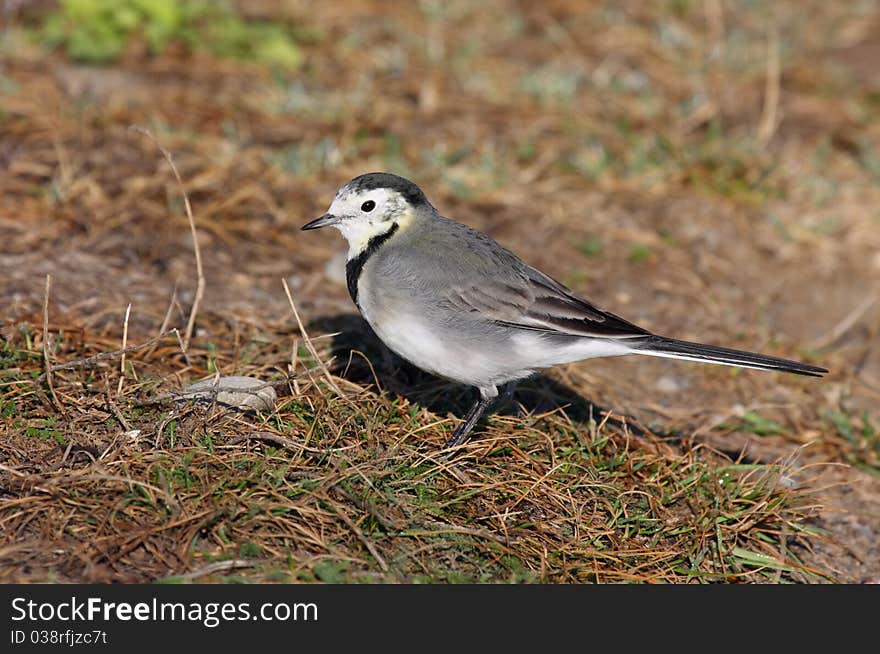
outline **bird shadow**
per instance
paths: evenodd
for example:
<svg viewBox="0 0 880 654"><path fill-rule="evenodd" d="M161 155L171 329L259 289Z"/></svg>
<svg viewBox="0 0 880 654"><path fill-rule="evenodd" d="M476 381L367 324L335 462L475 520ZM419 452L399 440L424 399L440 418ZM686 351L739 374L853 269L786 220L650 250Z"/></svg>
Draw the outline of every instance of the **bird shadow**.
<svg viewBox="0 0 880 654"><path fill-rule="evenodd" d="M365 320L355 314L339 314L316 318L309 327L312 333L333 334L331 349L333 360L330 370L333 374L361 385L377 385L385 391L400 396L439 415L451 413L460 419L466 414L477 398L477 391L470 387L444 380L422 371L389 350L375 335ZM544 374L539 374L517 383L510 401L499 401L492 413L504 415L538 414L560 409L573 421L584 423L606 419L606 411L571 388ZM626 420L627 426L635 432L641 431L632 421ZM614 423L625 421L612 416L609 420Z"/></svg>

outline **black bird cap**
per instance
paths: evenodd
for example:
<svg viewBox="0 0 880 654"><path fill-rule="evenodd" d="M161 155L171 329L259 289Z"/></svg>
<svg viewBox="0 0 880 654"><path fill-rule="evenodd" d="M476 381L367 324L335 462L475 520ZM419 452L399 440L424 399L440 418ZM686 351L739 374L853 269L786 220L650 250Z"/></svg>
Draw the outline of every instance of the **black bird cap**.
<svg viewBox="0 0 880 654"><path fill-rule="evenodd" d="M387 188L395 191L405 198L409 204L414 206L430 204L422 190L414 183L402 177L393 174L381 172L366 173L353 179L345 186L357 193L379 188Z"/></svg>

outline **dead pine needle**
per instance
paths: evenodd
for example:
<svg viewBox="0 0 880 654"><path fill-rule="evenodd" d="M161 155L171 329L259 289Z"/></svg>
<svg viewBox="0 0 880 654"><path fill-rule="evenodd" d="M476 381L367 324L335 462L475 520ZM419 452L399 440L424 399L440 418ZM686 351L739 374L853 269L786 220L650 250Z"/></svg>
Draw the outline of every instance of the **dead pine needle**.
<svg viewBox="0 0 880 654"><path fill-rule="evenodd" d="M45 369L45 376L53 402L59 410L63 411L55 391L53 381L51 374L53 368L50 362L48 335L48 309L51 284L51 275L47 273L45 281L44 299L43 308L42 341L42 347Z"/></svg>
<svg viewBox="0 0 880 654"><path fill-rule="evenodd" d="M199 306L204 293L205 280L197 232L190 202L179 173L172 156L146 128L134 124L131 129L149 138L161 152L171 168L176 180L184 201L185 209L189 224L193 241L193 247L196 265L197 279L196 291L182 342L183 350L188 350Z"/></svg>
<svg viewBox="0 0 880 654"><path fill-rule="evenodd" d="M102 352L91 356L60 364L49 366L37 379L38 382L55 372L61 370L67 370L80 367L93 367L98 363L108 359L112 359L121 355L142 350L151 347L166 337L173 334L180 340L178 329L172 329L167 332L161 334L139 345L128 346L121 350L117 350L109 352Z"/></svg>
<svg viewBox="0 0 880 654"><path fill-rule="evenodd" d="M282 278L282 283L287 297L302 337L307 349L318 365L323 373L330 387L341 397L346 397L333 379L329 370L319 355L310 338L302 322L286 280Z"/></svg>
<svg viewBox="0 0 880 654"><path fill-rule="evenodd" d="M766 79L764 101L757 136L760 146L766 146L772 138L778 125L781 76L780 65L780 46L778 29L775 25L771 25L768 33Z"/></svg>
<svg viewBox="0 0 880 654"><path fill-rule="evenodd" d="M230 560L213 562L186 574L172 575L166 578L186 581L190 581L219 572L227 572L233 570L255 567L259 562L255 560L245 559L234 559Z"/></svg>
<svg viewBox="0 0 880 654"><path fill-rule="evenodd" d="M51 391L53 385L52 384L51 365L49 357L48 344L48 305L51 286L51 275L47 274L45 280L43 311L42 338L42 346L45 368L46 381Z"/></svg>
<svg viewBox="0 0 880 654"><path fill-rule="evenodd" d="M367 549L376 561L383 572L388 572L389 568L386 562L372 542L364 535L362 531L346 512L341 505L337 504L334 508L336 513L342 520L355 536Z"/></svg>
<svg viewBox="0 0 880 654"><path fill-rule="evenodd" d="M169 333L168 327L171 322L171 317L175 306L179 307L177 296L177 283L174 284L168 306L159 330L159 339L163 334ZM178 331L174 330L176 334L178 342L179 343L187 366L191 365L186 349L183 344ZM144 355L149 358L154 352L156 344Z"/></svg>
<svg viewBox="0 0 880 654"><path fill-rule="evenodd" d="M823 350L840 339L851 330L877 301L880 294L875 292L867 295L858 305L836 324L825 334L813 342L812 346L816 349Z"/></svg>
<svg viewBox="0 0 880 654"><path fill-rule="evenodd" d="M123 387L125 376L126 352L129 320L131 308L131 303L129 303L126 309L123 326L123 332L121 353L120 362L120 376L117 387L117 396L121 395Z"/></svg>

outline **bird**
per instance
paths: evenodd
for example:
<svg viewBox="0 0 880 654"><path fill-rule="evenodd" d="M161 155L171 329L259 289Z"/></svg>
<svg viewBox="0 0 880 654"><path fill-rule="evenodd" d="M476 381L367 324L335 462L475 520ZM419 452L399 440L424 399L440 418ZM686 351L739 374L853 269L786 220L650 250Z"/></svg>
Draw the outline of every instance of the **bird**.
<svg viewBox="0 0 880 654"><path fill-rule="evenodd" d="M758 353L665 337L654 333L600 307L524 261L484 233L441 215L416 183L388 172L361 174L339 188L326 213L302 226L302 231L334 226L347 241L346 282L351 299L379 339L397 355L430 374L476 388L479 395L444 447L453 448L465 443L478 421L499 398L499 387L506 388L544 369L588 359L636 354L819 377L829 371L822 367Z"/></svg>

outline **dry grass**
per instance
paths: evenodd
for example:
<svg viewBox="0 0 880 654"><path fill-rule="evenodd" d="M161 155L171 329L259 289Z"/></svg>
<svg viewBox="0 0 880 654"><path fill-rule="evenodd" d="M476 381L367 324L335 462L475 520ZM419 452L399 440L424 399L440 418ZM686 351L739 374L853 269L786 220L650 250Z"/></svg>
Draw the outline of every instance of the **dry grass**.
<svg viewBox="0 0 880 654"><path fill-rule="evenodd" d="M143 402L173 382L167 368L184 366L176 341L171 338L148 358L132 352L124 394L114 393L118 370L108 363L54 372L56 396L69 414L66 419L28 379L39 372L39 351L14 350L21 364L8 369L22 379L13 387L11 422L20 437L4 442L3 580L118 581L245 579L256 581L517 582L747 580L785 572L788 579L824 574L801 565L791 549L811 532L803 521L814 513L807 475L778 466L737 464L703 447L686 447L588 406L568 412L595 411L595 419L572 420L563 410L498 417L486 434L449 460L439 452L452 424L397 396L377 393L341 376L332 379L346 391L339 397L316 367L303 368L297 382L300 394L285 396L271 414L260 417L209 404ZM260 334L275 343L291 342L292 333ZM553 386L537 382L531 392L554 396ZM266 366L253 363L242 371L266 375ZM264 345L258 359L284 356ZM192 350L193 361L205 361L208 352ZM266 341L242 342L244 350Z"/></svg>
<svg viewBox="0 0 880 654"><path fill-rule="evenodd" d="M420 3L390 14L381 3L246 3L247 13L298 21L321 36L303 47L307 63L300 73L278 75L256 65L170 51L153 58L135 43L119 63L102 69L77 65L24 37L46 5L12 17L0 43L0 391L0 578L4 581L604 581L861 581L879 576L880 356L877 351L880 230L880 107L873 45L880 30L876 7L803 3L577 3L560 0L544 4ZM340 279L342 244L331 236L301 236L297 226L323 211L338 185L358 173L384 169L414 177L443 212L487 231L533 263L610 309L659 332L819 362L833 371L821 382L656 361L599 361L563 368L524 384L509 407L451 460L437 452L470 399L467 390L429 378L387 354L356 316ZM176 403L166 395L213 374L248 374L273 383L282 396L269 416L236 412L214 403ZM129 128L142 124L174 158L174 172L151 141ZM201 249L198 276L192 250L196 236Z"/></svg>

